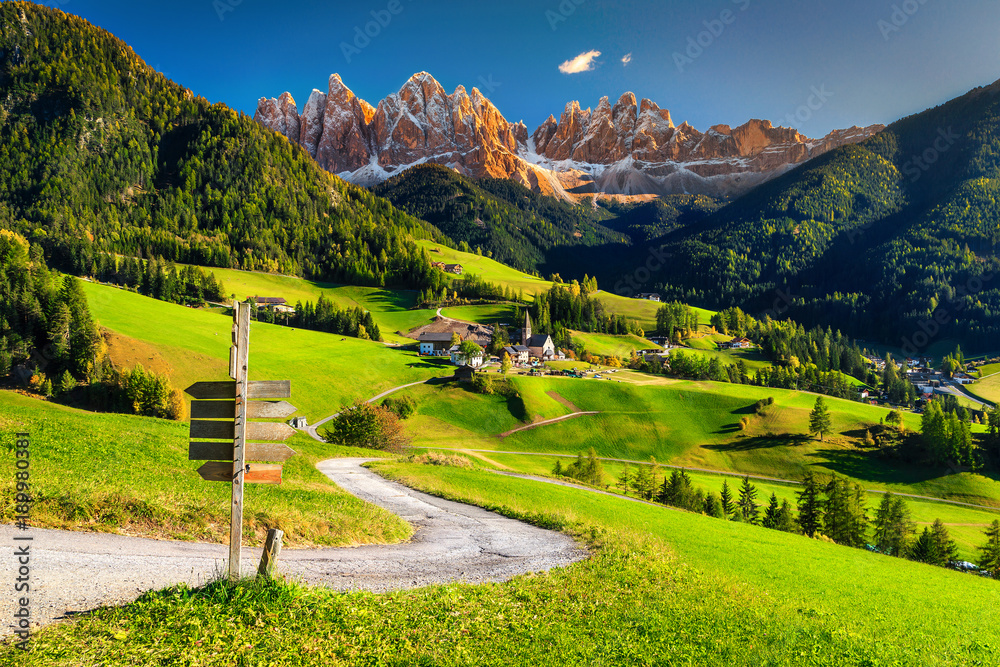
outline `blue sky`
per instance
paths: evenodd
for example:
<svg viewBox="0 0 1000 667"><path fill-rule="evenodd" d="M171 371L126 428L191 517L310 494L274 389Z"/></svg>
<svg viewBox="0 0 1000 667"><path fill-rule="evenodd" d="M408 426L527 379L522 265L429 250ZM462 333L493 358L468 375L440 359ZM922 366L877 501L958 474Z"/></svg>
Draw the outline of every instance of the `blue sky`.
<svg viewBox="0 0 1000 667"><path fill-rule="evenodd" d="M1000 4L994 0L690 0L544 0L465 3L451 0L380 0L276 2L265 0L54 0L47 3L90 20L128 42L147 62L196 93L252 114L259 96L275 97L287 89L301 106L313 88L325 89L328 76L336 71L355 92L372 103L397 90L415 71L430 71L450 93L458 84L480 87L510 121L524 120L530 131L573 99L592 108L604 94L614 100L628 90L670 109L676 123L686 120L702 131L716 122L734 125L759 117L818 137L835 128L893 121L1000 79ZM594 51L601 55L581 61L591 68L573 73L560 72L560 64ZM367 27L373 38L354 40Z"/></svg>

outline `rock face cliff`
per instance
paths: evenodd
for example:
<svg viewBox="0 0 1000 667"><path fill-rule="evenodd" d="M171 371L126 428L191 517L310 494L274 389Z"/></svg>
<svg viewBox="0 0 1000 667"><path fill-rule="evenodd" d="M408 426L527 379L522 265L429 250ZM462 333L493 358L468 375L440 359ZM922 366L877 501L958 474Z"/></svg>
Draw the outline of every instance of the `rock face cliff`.
<svg viewBox="0 0 1000 667"><path fill-rule="evenodd" d="M360 185L373 185L413 165L430 162L446 165L468 176L510 178L542 192L567 197L601 192L626 195L691 193L733 197L833 148L862 140L882 130L884 126L838 130L819 140L808 139L793 129L772 126L769 121L752 120L735 129L719 124L703 133L685 123L675 127L669 111L644 98L638 103L633 93L625 93L613 106L605 96L594 110L580 108L579 102L568 103L558 120L552 115L530 135L524 123L510 123L476 87L470 92L460 85L450 96L431 75L423 71L410 78L399 91L383 99L376 108L355 96L336 73L329 78L327 93L314 89L300 115L290 93L259 101L255 120L301 144L324 168Z"/></svg>

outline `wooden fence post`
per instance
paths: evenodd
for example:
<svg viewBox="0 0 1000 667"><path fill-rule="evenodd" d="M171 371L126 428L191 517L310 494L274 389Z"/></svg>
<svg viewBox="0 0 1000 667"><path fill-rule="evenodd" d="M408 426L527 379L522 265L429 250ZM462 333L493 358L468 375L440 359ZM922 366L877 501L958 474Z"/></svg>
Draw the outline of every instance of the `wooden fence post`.
<svg viewBox="0 0 1000 667"><path fill-rule="evenodd" d="M234 303L236 319L235 330L235 370L236 391L235 400L235 431L232 473L232 489L229 576L231 580L238 580L241 575L242 511L244 491L246 428L247 413L249 336L251 310L249 304Z"/></svg>
<svg viewBox="0 0 1000 667"><path fill-rule="evenodd" d="M258 570L258 576L271 577L282 546L283 531L276 529L269 529Z"/></svg>

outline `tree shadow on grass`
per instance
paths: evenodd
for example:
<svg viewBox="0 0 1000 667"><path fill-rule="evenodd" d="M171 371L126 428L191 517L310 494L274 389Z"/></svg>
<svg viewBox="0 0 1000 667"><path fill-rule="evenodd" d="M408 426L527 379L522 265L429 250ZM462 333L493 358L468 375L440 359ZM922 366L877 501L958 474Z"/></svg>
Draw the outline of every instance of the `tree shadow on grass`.
<svg viewBox="0 0 1000 667"><path fill-rule="evenodd" d="M436 369L441 369L446 365L439 362L422 359L415 361L413 361L407 364L407 367L413 369L423 369L427 368Z"/></svg>
<svg viewBox="0 0 1000 667"><path fill-rule="evenodd" d="M782 434L776 435L747 437L741 438L738 442L712 445L702 445L703 448L715 451L729 452L758 450L779 447L795 447L804 445L810 440L810 436L799 434Z"/></svg>
<svg viewBox="0 0 1000 667"><path fill-rule="evenodd" d="M927 481L946 476L951 472L945 468L888 462L879 457L878 451L867 451L836 449L820 449L808 454L809 458L820 459L813 465L823 467L845 476L860 480L885 484L913 484Z"/></svg>

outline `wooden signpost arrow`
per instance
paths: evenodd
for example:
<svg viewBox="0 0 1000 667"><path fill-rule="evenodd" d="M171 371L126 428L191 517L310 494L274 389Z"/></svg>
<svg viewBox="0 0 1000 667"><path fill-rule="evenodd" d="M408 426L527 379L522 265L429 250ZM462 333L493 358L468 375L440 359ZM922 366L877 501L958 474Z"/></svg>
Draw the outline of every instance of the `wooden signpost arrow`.
<svg viewBox="0 0 1000 667"><path fill-rule="evenodd" d="M230 350L230 382L197 382L185 391L196 399L191 404L189 460L206 461L197 471L204 480L232 483L229 573L230 579L239 579L241 572L242 514L245 483L281 484L282 465L258 461L282 462L296 454L293 450L281 443L296 432L289 425L278 422L248 422L249 419L278 419L288 417L296 411L296 407L284 401L258 400L290 398L290 381L248 381L250 313L250 304L234 302L233 345ZM249 442L259 440L279 442Z"/></svg>

